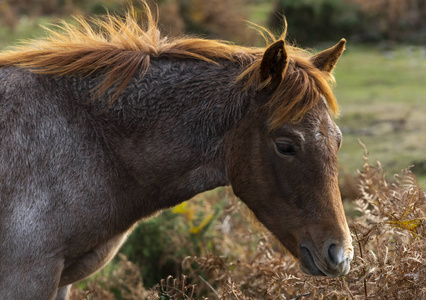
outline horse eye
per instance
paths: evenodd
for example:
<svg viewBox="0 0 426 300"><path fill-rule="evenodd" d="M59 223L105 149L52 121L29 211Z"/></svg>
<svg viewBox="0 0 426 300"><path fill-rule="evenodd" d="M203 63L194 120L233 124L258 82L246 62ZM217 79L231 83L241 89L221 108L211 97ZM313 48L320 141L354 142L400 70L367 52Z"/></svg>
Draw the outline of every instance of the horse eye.
<svg viewBox="0 0 426 300"><path fill-rule="evenodd" d="M294 145L290 143L286 142L276 142L275 144L278 152L284 155L296 155L296 151Z"/></svg>

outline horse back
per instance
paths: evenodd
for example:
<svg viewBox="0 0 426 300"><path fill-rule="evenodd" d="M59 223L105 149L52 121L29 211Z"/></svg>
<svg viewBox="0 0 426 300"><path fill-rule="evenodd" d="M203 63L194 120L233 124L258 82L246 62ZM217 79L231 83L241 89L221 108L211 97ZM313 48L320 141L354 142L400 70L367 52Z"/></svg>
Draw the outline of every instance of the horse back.
<svg viewBox="0 0 426 300"><path fill-rule="evenodd" d="M81 238L88 248L107 236L104 230L97 230L111 215L113 192L110 187L111 176L109 171L113 167L107 164L109 159L83 106L73 103L72 94L65 85L51 78L15 68L0 69L0 241L0 254L20 248L20 253L33 253L32 249L47 248L40 252L60 253L66 256L65 250L71 253L77 251L66 243Z"/></svg>

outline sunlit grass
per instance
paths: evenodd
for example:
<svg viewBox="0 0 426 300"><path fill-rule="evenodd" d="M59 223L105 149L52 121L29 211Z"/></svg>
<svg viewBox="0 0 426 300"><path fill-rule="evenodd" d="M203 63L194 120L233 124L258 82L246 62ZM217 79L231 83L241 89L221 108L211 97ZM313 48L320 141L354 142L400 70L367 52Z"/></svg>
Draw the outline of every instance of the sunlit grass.
<svg viewBox="0 0 426 300"><path fill-rule="evenodd" d="M36 39L45 35L45 29L41 26L47 26L53 23L58 20L52 17L46 17L32 18L22 17L16 28L12 31L8 28L4 26L0 26L0 49L2 49L15 44L20 41L30 39Z"/></svg>
<svg viewBox="0 0 426 300"><path fill-rule="evenodd" d="M358 139L368 146L372 158L380 160L391 175L407 167L414 162L425 161L424 152L426 148L426 93L425 89L426 79L426 47L399 46L391 50L382 50L374 46L367 47L353 46L349 44L337 67L335 75L337 80L335 90L341 106L342 115L337 121L343 132L344 140L340 155L340 162L347 172L355 172L362 164L361 154L363 150L359 143ZM414 171L422 181L426 174L421 173L414 168Z"/></svg>
<svg viewBox="0 0 426 300"><path fill-rule="evenodd" d="M254 5L248 6L247 10L248 8L249 19L251 22L265 26L273 7L273 5L272 1L270 2L264 2Z"/></svg>

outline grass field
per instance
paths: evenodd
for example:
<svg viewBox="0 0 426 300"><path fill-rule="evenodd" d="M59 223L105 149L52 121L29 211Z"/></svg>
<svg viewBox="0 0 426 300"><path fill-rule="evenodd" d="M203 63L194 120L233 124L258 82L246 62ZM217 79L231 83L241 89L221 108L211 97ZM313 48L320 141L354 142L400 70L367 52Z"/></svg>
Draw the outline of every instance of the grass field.
<svg viewBox="0 0 426 300"><path fill-rule="evenodd" d="M54 22L53 18L48 17L34 18L26 18L21 18L18 26L12 31L8 28L4 26L0 26L0 49L4 48L20 41L21 40L31 39L39 37L44 35L45 31L41 26L46 26Z"/></svg>
<svg viewBox="0 0 426 300"><path fill-rule="evenodd" d="M340 162L346 172L353 172L361 166L362 160L361 154L363 150L358 141L359 138L368 148L371 154L371 158L380 160L389 173L398 172L412 164L416 165L413 170L416 175L424 179L426 174L425 164L426 136L426 71L426 47L398 46L390 50L381 50L376 46L364 47L348 44L347 50L339 62L335 74L337 81L335 91L341 106L341 116L337 121L343 133L344 140L340 156Z"/></svg>

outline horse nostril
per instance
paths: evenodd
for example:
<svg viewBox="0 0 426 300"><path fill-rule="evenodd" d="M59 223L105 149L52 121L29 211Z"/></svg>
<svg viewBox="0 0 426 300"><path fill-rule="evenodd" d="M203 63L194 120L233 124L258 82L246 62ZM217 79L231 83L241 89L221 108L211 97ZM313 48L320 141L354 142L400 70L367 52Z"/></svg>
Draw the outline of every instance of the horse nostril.
<svg viewBox="0 0 426 300"><path fill-rule="evenodd" d="M337 256L336 250L336 246L335 244L331 244L328 249L328 259L335 267L339 262Z"/></svg>
<svg viewBox="0 0 426 300"><path fill-rule="evenodd" d="M339 276L344 275L348 273L350 269L350 262L352 259L352 255L345 254L351 249L346 249L346 253L345 253L345 248L336 243L332 243L328 248L325 248L327 252L325 253L327 266L329 271L334 276Z"/></svg>

